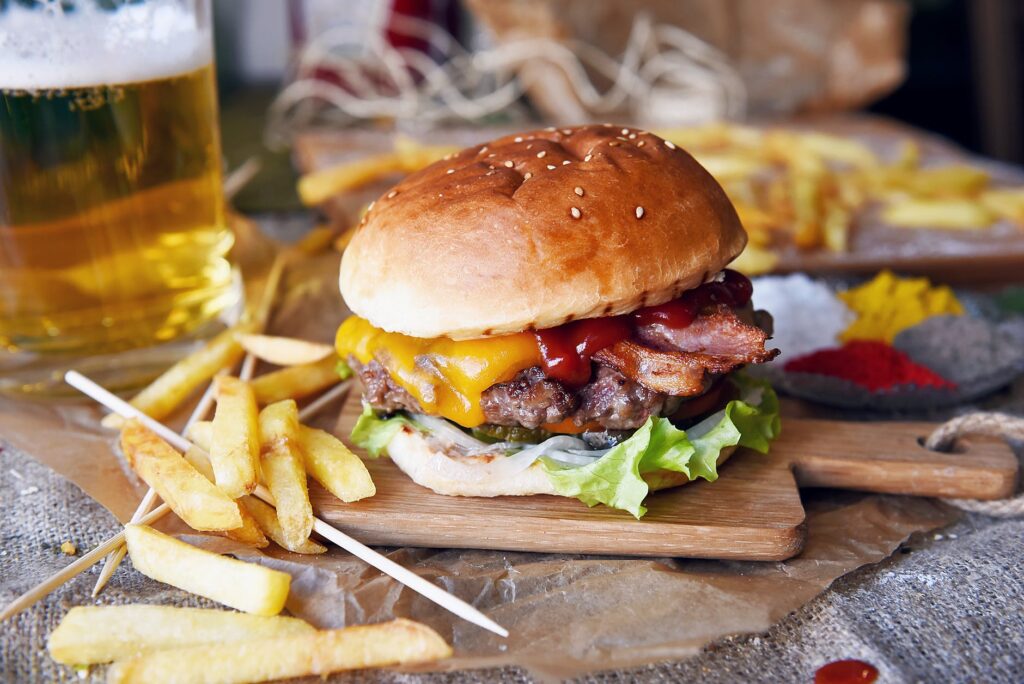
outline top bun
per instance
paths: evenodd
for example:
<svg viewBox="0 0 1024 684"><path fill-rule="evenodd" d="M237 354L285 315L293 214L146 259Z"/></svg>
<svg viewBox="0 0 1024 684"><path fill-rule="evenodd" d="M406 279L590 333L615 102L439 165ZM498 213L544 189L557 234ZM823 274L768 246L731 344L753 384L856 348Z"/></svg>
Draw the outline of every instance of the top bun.
<svg viewBox="0 0 1024 684"><path fill-rule="evenodd" d="M734 209L721 187L689 154L649 132L605 124L538 131L505 137L462 151L409 176L371 205L343 255L340 274L341 291L350 309L381 329L422 338L468 339L557 326L576 319L615 315L666 302L697 286L722 269L743 250L747 238Z"/></svg>

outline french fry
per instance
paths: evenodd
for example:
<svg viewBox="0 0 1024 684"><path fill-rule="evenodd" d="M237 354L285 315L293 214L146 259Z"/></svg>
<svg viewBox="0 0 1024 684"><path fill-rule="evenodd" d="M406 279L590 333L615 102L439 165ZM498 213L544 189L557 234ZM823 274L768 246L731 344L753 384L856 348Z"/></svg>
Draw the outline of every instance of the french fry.
<svg viewBox="0 0 1024 684"><path fill-rule="evenodd" d="M315 675L324 676L335 672L395 665L431 662L450 657L453 652L440 635L425 625L404 619L389 622L285 637L199 646L150 653L113 664L108 673L108 684L146 684L157 681L173 681L179 684L218 682L224 684L237 684Z"/></svg>
<svg viewBox="0 0 1024 684"><path fill-rule="evenodd" d="M866 145L854 139L835 135L815 132L802 132L798 138L801 149L807 153L819 156L824 159L858 168L874 168L880 166L880 160Z"/></svg>
<svg viewBox="0 0 1024 684"><path fill-rule="evenodd" d="M1024 224L1024 188L1017 188L1005 189L1001 188L987 191L981 194L980 201L992 213L1020 224Z"/></svg>
<svg viewBox="0 0 1024 684"><path fill-rule="evenodd" d="M240 503L244 498L232 501L238 510L242 523L239 528L224 531L227 537L257 548L263 548L269 545L269 541L260 528L256 521L246 508ZM215 482L215 475L207 453L201 449L198 445L194 445L184 453L184 458L210 482Z"/></svg>
<svg viewBox="0 0 1024 684"><path fill-rule="evenodd" d="M308 539L313 527L314 519L307 488L306 474L297 442L298 425L297 408L293 400L284 400L269 405L260 412L259 421L263 478L274 499L277 514L288 548L299 548Z"/></svg>
<svg viewBox="0 0 1024 684"><path fill-rule="evenodd" d="M770 164L749 155L732 153L695 153L694 155L698 162L717 180L722 183L737 179L743 179L770 169Z"/></svg>
<svg viewBox="0 0 1024 684"><path fill-rule="evenodd" d="M935 228L952 230L981 228L990 225L995 217L985 207L973 200L954 199L956 200L906 200L889 204L882 210L882 218L886 223L894 226Z"/></svg>
<svg viewBox="0 0 1024 684"><path fill-rule="evenodd" d="M156 651L215 643L227 643L317 633L313 627L300 619L281 616L266 617L221 610L148 605L82 606L71 608L48 638L47 646L51 657L57 662L69 665L86 665L112 662Z"/></svg>
<svg viewBox="0 0 1024 684"><path fill-rule="evenodd" d="M258 404L265 405L288 399L298 399L318 392L338 383L340 379L336 370L337 358L329 357L315 363L288 367L277 371L259 376L249 382Z"/></svg>
<svg viewBox="0 0 1024 684"><path fill-rule="evenodd" d="M255 564L245 562L199 549L143 525L130 524L125 527L125 536L130 557L135 568L148 577L245 612L268 616L278 614L284 606L290 587L290 575Z"/></svg>
<svg viewBox="0 0 1024 684"><path fill-rule="evenodd" d="M792 177L791 189L795 216L794 241L798 247L807 248L821 245L823 232L819 212L821 200L821 178L816 175L797 175Z"/></svg>
<svg viewBox="0 0 1024 684"><path fill-rule="evenodd" d="M775 253L754 245L748 245L744 251L730 264L730 268L733 268L749 276L758 275L771 272L776 266L779 260L779 256Z"/></svg>
<svg viewBox="0 0 1024 684"><path fill-rule="evenodd" d="M835 252L845 252L848 247L849 232L852 219L849 210L837 202L828 202L825 211L822 228L824 246L828 249Z"/></svg>
<svg viewBox="0 0 1024 684"><path fill-rule="evenodd" d="M242 519L236 504L198 471L170 445L135 419L126 422L121 434L121 446L130 466L168 505L191 528L202 531L218 531L235 529L242 526Z"/></svg>
<svg viewBox="0 0 1024 684"><path fill-rule="evenodd" d="M309 256L316 255L329 248L337 236L335 229L328 225L321 225L312 229L299 240L293 247L297 252Z"/></svg>
<svg viewBox="0 0 1024 684"><path fill-rule="evenodd" d="M299 179L297 188L300 199L305 206L314 206L322 203L341 193L358 188L391 174L402 172L405 168L402 156L394 152L389 152L342 163L336 166L306 174Z"/></svg>
<svg viewBox="0 0 1024 684"><path fill-rule="evenodd" d="M202 348L177 362L129 401L137 409L158 421L170 414L179 406L198 388L223 368L231 366L240 360L245 352L235 338L235 333L251 331L252 325L242 324L221 332ZM102 424L109 428L119 428L124 422L122 418L114 413L103 418Z"/></svg>
<svg viewBox="0 0 1024 684"><path fill-rule="evenodd" d="M358 227L354 225L346 229L338 236L334 242L334 249L339 253L345 251L352 239Z"/></svg>
<svg viewBox="0 0 1024 684"><path fill-rule="evenodd" d="M214 380L217 402L212 427L212 434L209 455L216 477L216 484L230 497L236 499L254 491L258 483L260 469L258 411L254 394L248 383L230 376L219 376Z"/></svg>
<svg viewBox="0 0 1024 684"><path fill-rule="evenodd" d="M335 354L334 348L330 345L293 338L256 334L239 334L238 341L246 351L259 359L281 366L291 366L314 363Z"/></svg>
<svg viewBox="0 0 1024 684"><path fill-rule="evenodd" d="M429 145L422 145L410 137L400 134L394 138L393 149L400 159L403 170L407 173L412 173L431 164L449 155L453 155L459 152L461 148L457 146Z"/></svg>
<svg viewBox="0 0 1024 684"><path fill-rule="evenodd" d="M298 431L298 442L306 471L336 497L345 502L353 502L375 495L376 488L364 463L339 440L328 432L300 425Z"/></svg>
<svg viewBox="0 0 1024 684"><path fill-rule="evenodd" d="M264 533L280 546L295 553L311 555L326 553L326 547L308 538L298 545L294 545L289 537L285 535L274 508L255 497L249 496L239 500Z"/></svg>
<svg viewBox="0 0 1024 684"><path fill-rule="evenodd" d="M198 447L208 453L212 442L213 427L211 421L196 421L189 426L186 436L189 440Z"/></svg>

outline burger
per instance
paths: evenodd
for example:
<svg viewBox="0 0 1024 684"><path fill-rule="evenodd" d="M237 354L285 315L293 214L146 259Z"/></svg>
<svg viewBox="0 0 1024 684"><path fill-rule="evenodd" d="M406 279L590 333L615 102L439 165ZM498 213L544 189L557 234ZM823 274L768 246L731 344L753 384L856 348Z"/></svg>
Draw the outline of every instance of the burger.
<svg viewBox="0 0 1024 684"><path fill-rule="evenodd" d="M719 184L685 151L647 131L620 126L594 125L521 133L460 151L406 178L369 206L341 260L340 289L352 314L338 329L336 345L342 361L362 381L364 407L351 438L372 456L385 454L415 482L441 494L459 496L560 495L620 509L641 517L648 492L717 476L718 468L738 445L765 452L779 430L778 403L771 389L738 372L743 366L772 360L769 317L751 309L751 281L726 267L743 250L747 238L733 207Z"/></svg>

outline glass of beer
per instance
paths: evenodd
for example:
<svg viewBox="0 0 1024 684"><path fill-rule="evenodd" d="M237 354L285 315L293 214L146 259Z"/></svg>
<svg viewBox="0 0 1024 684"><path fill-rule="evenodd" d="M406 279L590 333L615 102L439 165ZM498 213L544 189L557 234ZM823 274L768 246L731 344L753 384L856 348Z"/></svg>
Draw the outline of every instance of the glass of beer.
<svg viewBox="0 0 1024 684"><path fill-rule="evenodd" d="M233 239L225 220L209 0L0 0L0 391L49 393L58 388L64 371L75 367L112 386L122 388L145 381L236 312L241 290L226 256Z"/></svg>

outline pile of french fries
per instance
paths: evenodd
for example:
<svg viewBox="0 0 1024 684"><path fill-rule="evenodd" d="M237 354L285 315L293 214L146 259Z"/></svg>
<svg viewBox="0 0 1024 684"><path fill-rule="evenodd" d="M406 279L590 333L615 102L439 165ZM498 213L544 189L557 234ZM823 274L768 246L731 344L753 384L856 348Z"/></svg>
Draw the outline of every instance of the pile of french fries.
<svg viewBox="0 0 1024 684"><path fill-rule="evenodd" d="M883 223L900 228L974 229L987 227L999 220L1009 220L1024 226L1024 188L996 188L986 171L965 165L922 166L920 148L914 140L904 140L894 159L884 160L866 145L856 139L817 132L782 129L761 129L735 124L717 123L694 128L657 131L659 135L690 152L723 185L750 236L750 244L740 261L747 262L753 272L769 271L775 262L774 249L791 244L802 250L823 248L844 253L859 212L870 204L879 204Z"/></svg>
<svg viewBox="0 0 1024 684"><path fill-rule="evenodd" d="M236 541L263 548L270 540L295 553L322 553L326 548L310 539L314 516L308 495L307 476L311 477L340 499L349 503L373 495L376 489L363 462L332 434L300 424L296 400L325 381L338 382L333 358L328 357L312 363L288 367L247 381L223 374L213 379L216 404L213 420L193 422L187 435L194 445L184 455L136 420L127 421L121 431L121 448L130 466L186 524L198 531L222 533ZM285 360L277 347L290 345L305 351L312 343L262 336L256 341L247 338L242 344L259 351L267 345L273 352L266 355ZM259 484L265 485L273 497L276 509L252 496Z"/></svg>
<svg viewBox="0 0 1024 684"><path fill-rule="evenodd" d="M265 617L227 611L143 605L72 607L48 639L49 655L59 663L80 667L115 662L108 672L107 682L122 684L172 681L179 683L229 683L256 682L383 666L431 662L451 656L451 649L442 637L425 625L402 619L380 624L320 631L300 619L280 616Z"/></svg>
<svg viewBox="0 0 1024 684"><path fill-rule="evenodd" d="M765 129L719 122L690 128L654 131L660 136L693 154L725 188L750 236L750 243L737 262L739 269L754 273L770 271L778 260L777 250L790 245L802 250L823 249L845 253L859 212L869 204L880 205L882 222L898 228L967 229L984 228L1004 219L1024 226L1024 188L994 187L988 172L967 165L923 166L920 147L911 139L904 140L895 158L886 160L855 138L817 132L788 129ZM392 152L369 156L305 175L299 182L299 193L305 203L312 206L395 173L410 173L455 151L453 147L421 145L400 135ZM351 238L352 228L337 239L335 246L341 252Z"/></svg>

